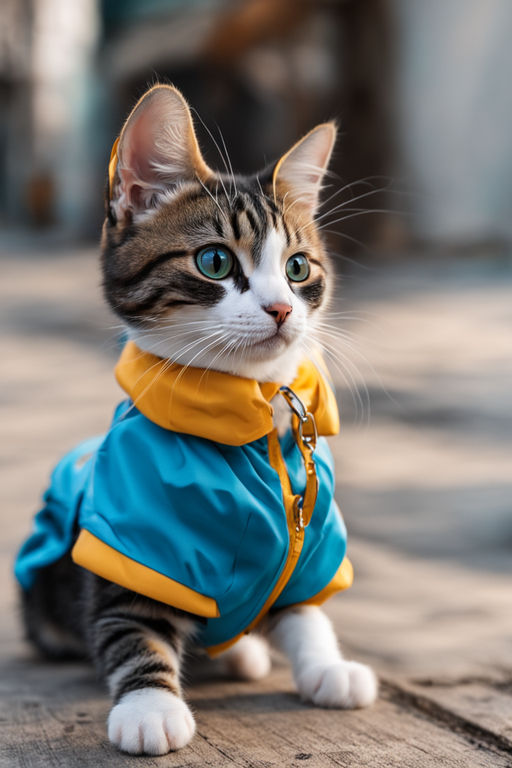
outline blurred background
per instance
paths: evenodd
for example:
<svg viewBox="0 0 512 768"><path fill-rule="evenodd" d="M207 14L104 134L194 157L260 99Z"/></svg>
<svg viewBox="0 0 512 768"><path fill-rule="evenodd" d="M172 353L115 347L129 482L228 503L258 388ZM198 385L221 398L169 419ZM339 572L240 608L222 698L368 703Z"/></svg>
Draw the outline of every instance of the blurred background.
<svg viewBox="0 0 512 768"><path fill-rule="evenodd" d="M1 544L9 559L26 529L54 459L84 435L104 429L119 394L110 371L117 352L115 321L103 306L96 256L109 151L126 115L147 86L159 80L177 84L217 140L222 135L236 170L254 170L281 153L317 122L336 117L341 128L322 219L339 276L326 347L342 409L343 431L334 444L338 467L338 495L352 536L415 555L493 572L512 570L512 296L512 88L512 4L505 0L241 0L2 0L0 32L0 282L4 381L0 417L6 435L2 443L5 535ZM199 119L196 123L207 162L222 166L214 144Z"/></svg>

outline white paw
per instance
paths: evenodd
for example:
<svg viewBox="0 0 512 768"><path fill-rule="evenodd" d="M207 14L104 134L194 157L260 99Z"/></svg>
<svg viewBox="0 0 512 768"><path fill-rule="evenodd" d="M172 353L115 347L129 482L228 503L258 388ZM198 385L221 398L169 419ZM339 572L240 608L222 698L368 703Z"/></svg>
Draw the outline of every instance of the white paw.
<svg viewBox="0 0 512 768"><path fill-rule="evenodd" d="M162 755L185 746L191 739L195 731L195 724L191 711L183 700L168 691L154 688L147 688L126 693L112 709L108 718L108 736L110 741L121 750L133 754L141 754Z"/></svg>
<svg viewBox="0 0 512 768"><path fill-rule="evenodd" d="M356 662L341 660L329 665L320 664L308 666L302 670L297 679L298 688L302 699L306 701L312 701L315 705L323 707L351 709L366 707L373 703L377 696L378 685L374 672L367 666Z"/></svg>
<svg viewBox="0 0 512 768"><path fill-rule="evenodd" d="M271 668L271 664L268 646L264 639L257 635L244 635L240 639L233 647L223 654L223 659L225 663L228 674L243 680L256 680L265 677L269 672Z"/></svg>

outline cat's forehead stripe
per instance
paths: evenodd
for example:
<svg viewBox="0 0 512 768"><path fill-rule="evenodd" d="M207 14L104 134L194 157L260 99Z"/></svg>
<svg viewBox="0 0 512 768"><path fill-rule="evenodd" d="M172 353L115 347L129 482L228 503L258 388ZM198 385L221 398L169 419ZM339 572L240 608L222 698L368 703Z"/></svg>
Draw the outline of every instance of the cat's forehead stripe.
<svg viewBox="0 0 512 768"><path fill-rule="evenodd" d="M250 226L254 234L258 235L261 229L261 228L257 223L252 213L248 208L245 212L245 214L247 217Z"/></svg>
<svg viewBox="0 0 512 768"><path fill-rule="evenodd" d="M235 239L240 240L240 231L247 222L253 235L259 237L267 229L267 215L264 207L259 201L257 196L241 193L239 193L236 197L231 205L233 230L235 235Z"/></svg>
<svg viewBox="0 0 512 768"><path fill-rule="evenodd" d="M236 241L239 241L241 237L241 232L238 219L238 211L234 210L231 214L231 225L234 237Z"/></svg>
<svg viewBox="0 0 512 768"><path fill-rule="evenodd" d="M245 238L251 238L250 251L255 267L260 263L262 250L265 239L271 229L282 232L284 239L283 247L291 248L294 244L298 247L303 242L299 228L291 225L286 219L285 214L273 200L259 191L251 190L238 191L232 198L223 192L220 196L221 208L224 220L228 226L229 234L238 245ZM224 238L227 234L217 210L212 215L212 224L217 236ZM219 203L218 193L214 202Z"/></svg>
<svg viewBox="0 0 512 768"><path fill-rule="evenodd" d="M120 231L107 226L104 255L104 285L112 307L132 323L143 321L145 317L163 315L168 309L186 305L209 307L219 303L233 288L239 295L253 289L264 301L285 278L283 259L304 249L314 268L320 270L319 278L314 274L306 283L290 285L290 290L314 310L323 303L328 272L323 253L308 227L313 223L301 217L299 208L293 210L255 185L239 185L238 190L211 182L208 187L192 183L143 220L132 222ZM238 266L233 272L232 281L216 283L199 275L193 257L199 248L216 243L223 244L235 254Z"/></svg>

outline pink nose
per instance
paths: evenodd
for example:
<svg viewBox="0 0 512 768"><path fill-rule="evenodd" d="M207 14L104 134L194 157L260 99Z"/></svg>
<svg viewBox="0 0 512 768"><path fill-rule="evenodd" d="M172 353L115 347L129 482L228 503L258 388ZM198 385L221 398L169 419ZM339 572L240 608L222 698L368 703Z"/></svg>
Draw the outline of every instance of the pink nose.
<svg viewBox="0 0 512 768"><path fill-rule="evenodd" d="M277 325L279 327L283 324L292 311L292 306L284 303L275 303L265 307L263 307L266 312L274 317Z"/></svg>

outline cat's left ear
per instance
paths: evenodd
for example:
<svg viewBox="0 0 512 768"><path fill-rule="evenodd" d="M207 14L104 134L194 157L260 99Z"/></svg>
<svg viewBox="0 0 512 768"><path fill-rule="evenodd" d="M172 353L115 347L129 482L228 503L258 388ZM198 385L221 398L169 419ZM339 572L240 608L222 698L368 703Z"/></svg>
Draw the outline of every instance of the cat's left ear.
<svg viewBox="0 0 512 768"><path fill-rule="evenodd" d="M189 108L182 94L174 86L158 85L149 90L139 101L128 118L114 148L109 169L110 183L110 199L118 220L124 219L128 212L137 214L152 208L163 193L173 190L180 182L198 179L205 181L212 173L202 157L197 141Z"/></svg>
<svg viewBox="0 0 512 768"><path fill-rule="evenodd" d="M287 194L287 201L297 201L297 205L303 205L312 216L316 213L318 206L323 177L327 169L336 137L336 126L332 121L317 126L291 148L287 153L283 155L274 168L272 182L274 193L283 198Z"/></svg>

